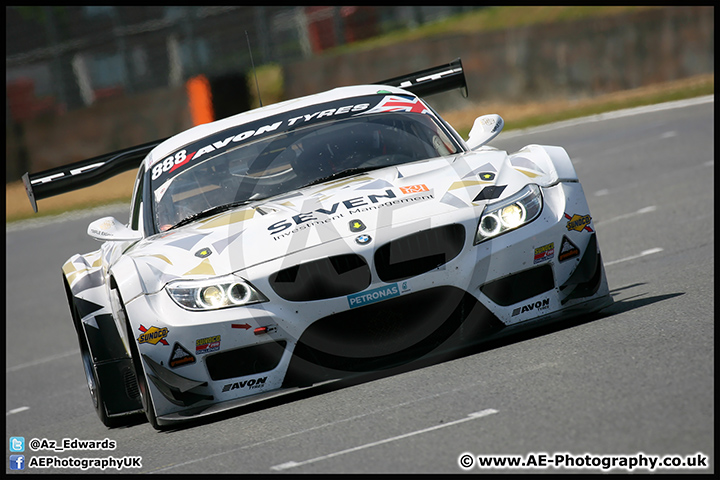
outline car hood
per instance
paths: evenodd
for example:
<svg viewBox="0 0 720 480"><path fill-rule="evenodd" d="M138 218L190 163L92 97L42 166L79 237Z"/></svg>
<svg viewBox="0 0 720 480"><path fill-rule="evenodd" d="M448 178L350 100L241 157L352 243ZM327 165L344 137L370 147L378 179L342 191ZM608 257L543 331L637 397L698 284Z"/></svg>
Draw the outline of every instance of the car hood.
<svg viewBox="0 0 720 480"><path fill-rule="evenodd" d="M395 237L446 223L478 218L486 203L512 195L528 183L545 184L554 180L551 164L532 160L520 153L509 155L503 151L489 149L481 151L388 167L306 188L260 202L227 211L174 230L149 237L137 243L125 253L134 259L148 292L158 291L169 281L179 278L195 278L225 275L293 254L298 262L303 260L297 254L321 245L329 251L343 244L346 251L364 240L360 235L369 235L379 246L381 239Z"/></svg>

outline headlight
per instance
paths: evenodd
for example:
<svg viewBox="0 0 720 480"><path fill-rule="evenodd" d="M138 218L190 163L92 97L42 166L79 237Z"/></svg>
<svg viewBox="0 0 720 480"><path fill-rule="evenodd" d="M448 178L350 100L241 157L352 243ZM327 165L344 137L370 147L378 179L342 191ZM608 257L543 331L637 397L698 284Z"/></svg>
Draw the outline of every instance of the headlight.
<svg viewBox="0 0 720 480"><path fill-rule="evenodd" d="M228 276L201 280L179 280L168 283L166 290L174 301L182 307L191 310L210 310L236 306L241 306L268 301L268 299L248 282L233 275Z"/></svg>
<svg viewBox="0 0 720 480"><path fill-rule="evenodd" d="M540 189L536 184L530 184L513 196L499 202L487 205L483 211L476 232L474 243L476 245L486 240L497 236L517 228L530 222L536 218L542 209L542 197Z"/></svg>

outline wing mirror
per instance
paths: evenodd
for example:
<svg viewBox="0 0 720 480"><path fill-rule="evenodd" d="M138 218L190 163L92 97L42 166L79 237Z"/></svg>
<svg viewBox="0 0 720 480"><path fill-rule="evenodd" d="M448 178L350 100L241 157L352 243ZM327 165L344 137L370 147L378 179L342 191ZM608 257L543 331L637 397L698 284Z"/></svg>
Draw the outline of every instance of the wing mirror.
<svg viewBox="0 0 720 480"><path fill-rule="evenodd" d="M93 238L100 241L136 241L142 239L142 233L131 229L121 223L113 217L109 216L97 220L89 224L87 231L88 235Z"/></svg>
<svg viewBox="0 0 720 480"><path fill-rule="evenodd" d="M502 130L504 126L504 121L498 114L489 114L478 117L475 121L472 128L469 133L469 137L466 143L472 151L487 143L498 135Z"/></svg>

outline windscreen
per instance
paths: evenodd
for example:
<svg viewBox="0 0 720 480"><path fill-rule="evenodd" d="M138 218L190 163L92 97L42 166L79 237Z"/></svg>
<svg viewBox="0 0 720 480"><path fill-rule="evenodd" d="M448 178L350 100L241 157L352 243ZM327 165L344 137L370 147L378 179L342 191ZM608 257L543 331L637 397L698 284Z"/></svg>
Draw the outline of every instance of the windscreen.
<svg viewBox="0 0 720 480"><path fill-rule="evenodd" d="M156 226L157 231L165 231L187 218L220 206L265 199L320 182L346 172L363 171L453 154L459 151L458 145L449 138L431 115L405 112L383 112L359 115L337 120L330 120L265 136L256 141L245 142L233 148L228 137L227 148L208 148L196 151L191 162L182 156L190 156L183 150L155 169L151 176Z"/></svg>

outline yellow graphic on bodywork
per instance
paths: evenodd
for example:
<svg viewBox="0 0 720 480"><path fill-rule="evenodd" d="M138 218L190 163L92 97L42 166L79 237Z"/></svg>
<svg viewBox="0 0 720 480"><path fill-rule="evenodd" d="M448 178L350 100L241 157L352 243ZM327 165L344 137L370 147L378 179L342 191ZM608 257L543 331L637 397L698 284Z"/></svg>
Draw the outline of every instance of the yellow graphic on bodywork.
<svg viewBox="0 0 720 480"><path fill-rule="evenodd" d="M224 214L212 220L203 223L196 228L200 229L206 229L226 226L253 218L255 211L254 209L245 209L247 210L236 211Z"/></svg>
<svg viewBox="0 0 720 480"><path fill-rule="evenodd" d="M68 261L63 265L62 270L66 277L69 285L72 285L79 273L75 266L72 262Z"/></svg>
<svg viewBox="0 0 720 480"><path fill-rule="evenodd" d="M469 180L467 181L462 181L454 182L448 189L448 191L463 188L480 185L484 185L493 184L493 181L487 181Z"/></svg>
<svg viewBox="0 0 720 480"><path fill-rule="evenodd" d="M210 262L209 258L205 258L202 262L194 268L184 274L184 276L195 275L216 275L215 271Z"/></svg>
<svg viewBox="0 0 720 480"><path fill-rule="evenodd" d="M157 258L169 264L169 265L173 265L171 261L164 255L160 254L150 254L148 255L141 255L138 257L150 257Z"/></svg>
<svg viewBox="0 0 720 480"><path fill-rule="evenodd" d="M533 171L526 169L514 166L513 167L514 169L519 172L529 177L530 178L534 178L540 176L545 174L542 172Z"/></svg>
<svg viewBox="0 0 720 480"><path fill-rule="evenodd" d="M92 259L95 255L91 254L84 257L81 256L73 258L79 263L74 263L72 260L68 261L63 265L62 270L66 277L69 285L71 286L82 278L98 270L102 264L102 259L100 256L90 265L87 261Z"/></svg>

